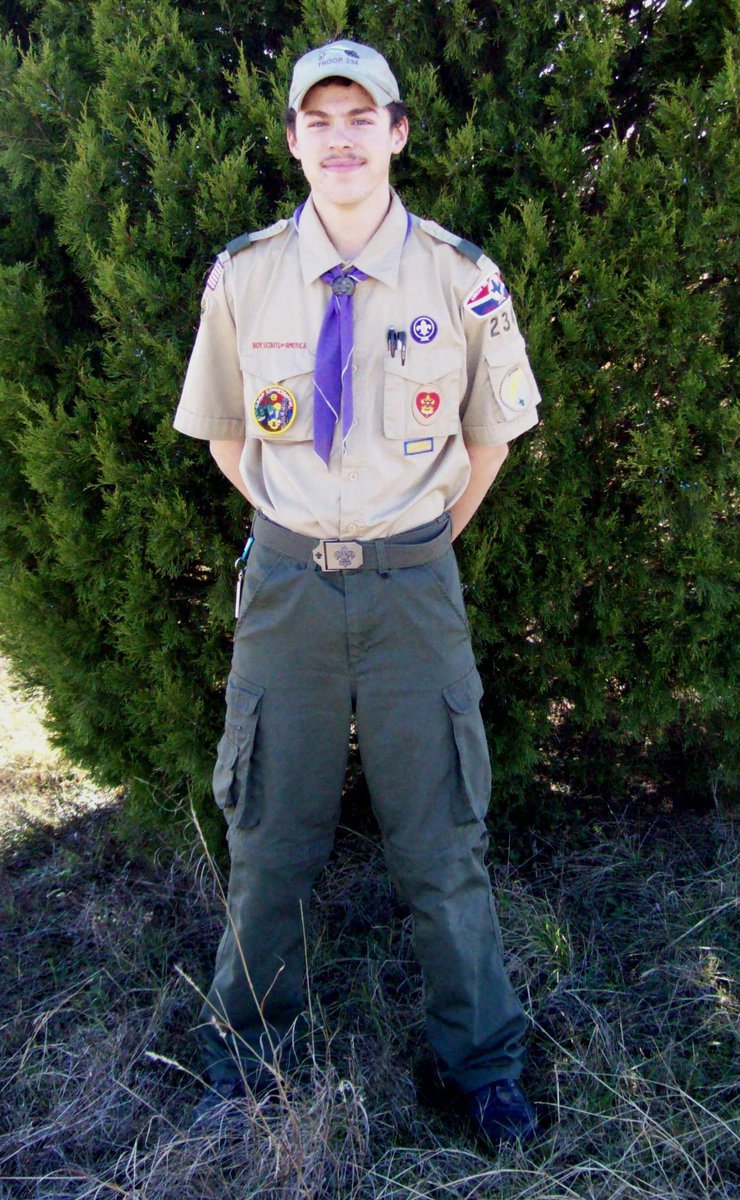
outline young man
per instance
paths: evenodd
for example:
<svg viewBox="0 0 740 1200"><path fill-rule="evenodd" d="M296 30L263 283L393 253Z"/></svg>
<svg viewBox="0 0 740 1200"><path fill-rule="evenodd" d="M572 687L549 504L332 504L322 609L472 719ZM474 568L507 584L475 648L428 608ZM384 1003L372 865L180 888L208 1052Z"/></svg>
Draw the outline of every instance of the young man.
<svg viewBox="0 0 740 1200"><path fill-rule="evenodd" d="M212 1085L205 1108L263 1076L278 1042L296 1037L303 999L303 923L314 880L331 852L354 712L364 769L393 881L413 912L415 949L424 972L427 1031L442 1071L480 1132L493 1139L533 1135L535 1114L518 1087L526 1019L503 970L500 937L484 858L491 772L479 704L481 693L451 541L473 516L507 455L507 443L536 424L538 395L507 289L496 266L477 247L409 214L389 185L389 165L406 143L409 125L388 63L370 47L343 41L311 51L296 63L290 93L287 140L310 185L310 196L291 218L231 242L210 273L202 303L202 318L174 425L186 435L207 439L218 466L256 510L251 549L241 579L225 726L214 774L214 793L230 827L229 916L199 1032Z"/></svg>

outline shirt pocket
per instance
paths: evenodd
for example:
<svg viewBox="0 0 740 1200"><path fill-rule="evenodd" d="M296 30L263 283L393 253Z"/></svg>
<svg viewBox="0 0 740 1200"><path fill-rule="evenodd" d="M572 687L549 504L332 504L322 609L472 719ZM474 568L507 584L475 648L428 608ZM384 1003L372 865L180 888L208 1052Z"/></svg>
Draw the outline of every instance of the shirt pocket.
<svg viewBox="0 0 740 1200"><path fill-rule="evenodd" d="M310 350L291 350L269 351L243 356L241 363L243 380L247 436L273 443L306 441L313 439L313 401L315 356Z"/></svg>
<svg viewBox="0 0 740 1200"><path fill-rule="evenodd" d="M515 420L536 407L540 400L537 386L527 357L524 339L519 335L505 344L486 346L485 355L491 388L500 414L505 421Z"/></svg>
<svg viewBox="0 0 740 1200"><path fill-rule="evenodd" d="M463 363L461 350L440 348L436 349L423 347L423 358L410 355L405 364L401 364L400 351L394 356L386 356L384 367L383 427L386 438L393 439L421 438L425 429L434 437L444 437L456 434L460 428L460 406Z"/></svg>

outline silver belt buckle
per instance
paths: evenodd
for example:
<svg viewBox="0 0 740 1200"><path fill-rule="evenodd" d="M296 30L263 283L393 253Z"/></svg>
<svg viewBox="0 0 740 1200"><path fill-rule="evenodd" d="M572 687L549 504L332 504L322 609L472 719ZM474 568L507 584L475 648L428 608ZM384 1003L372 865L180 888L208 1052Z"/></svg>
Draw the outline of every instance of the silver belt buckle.
<svg viewBox="0 0 740 1200"><path fill-rule="evenodd" d="M362 546L358 542L333 539L333 540L320 540L313 551L313 558L323 571L353 570L361 567L363 563L363 555Z"/></svg>

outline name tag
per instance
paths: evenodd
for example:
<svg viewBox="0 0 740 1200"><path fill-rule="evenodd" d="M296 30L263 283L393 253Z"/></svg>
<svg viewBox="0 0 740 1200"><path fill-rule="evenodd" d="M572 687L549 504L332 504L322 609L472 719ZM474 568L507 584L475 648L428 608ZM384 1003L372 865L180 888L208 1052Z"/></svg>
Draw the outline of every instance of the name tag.
<svg viewBox="0 0 740 1200"><path fill-rule="evenodd" d="M417 439L404 441L404 454L407 456L432 452L434 448L434 438Z"/></svg>

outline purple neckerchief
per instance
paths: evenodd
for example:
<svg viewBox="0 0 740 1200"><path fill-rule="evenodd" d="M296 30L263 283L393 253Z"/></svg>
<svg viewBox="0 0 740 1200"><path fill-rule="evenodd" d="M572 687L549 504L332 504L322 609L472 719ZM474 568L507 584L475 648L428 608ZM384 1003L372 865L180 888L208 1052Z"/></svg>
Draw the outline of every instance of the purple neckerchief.
<svg viewBox="0 0 740 1200"><path fill-rule="evenodd" d="M336 423L341 411L342 453L346 451L346 440L353 421L353 396L352 383L354 343L353 338L353 302L354 284L366 280L369 276L352 265L346 272L338 265L321 275L321 279L333 288L319 334L314 371L314 450L328 467ZM347 288L338 293L334 288Z"/></svg>
<svg viewBox="0 0 740 1200"><path fill-rule="evenodd" d="M332 290L319 334L314 372L314 406L313 410L314 450L328 468L336 424L341 411L342 427L342 449L344 454L347 439L353 420L352 362L354 350L353 325L353 296L356 283L366 280L369 276L352 265L346 271L339 264L320 276L322 281L330 285ZM296 209L294 220L297 231L305 202ZM411 216L407 213L407 238L411 227Z"/></svg>

